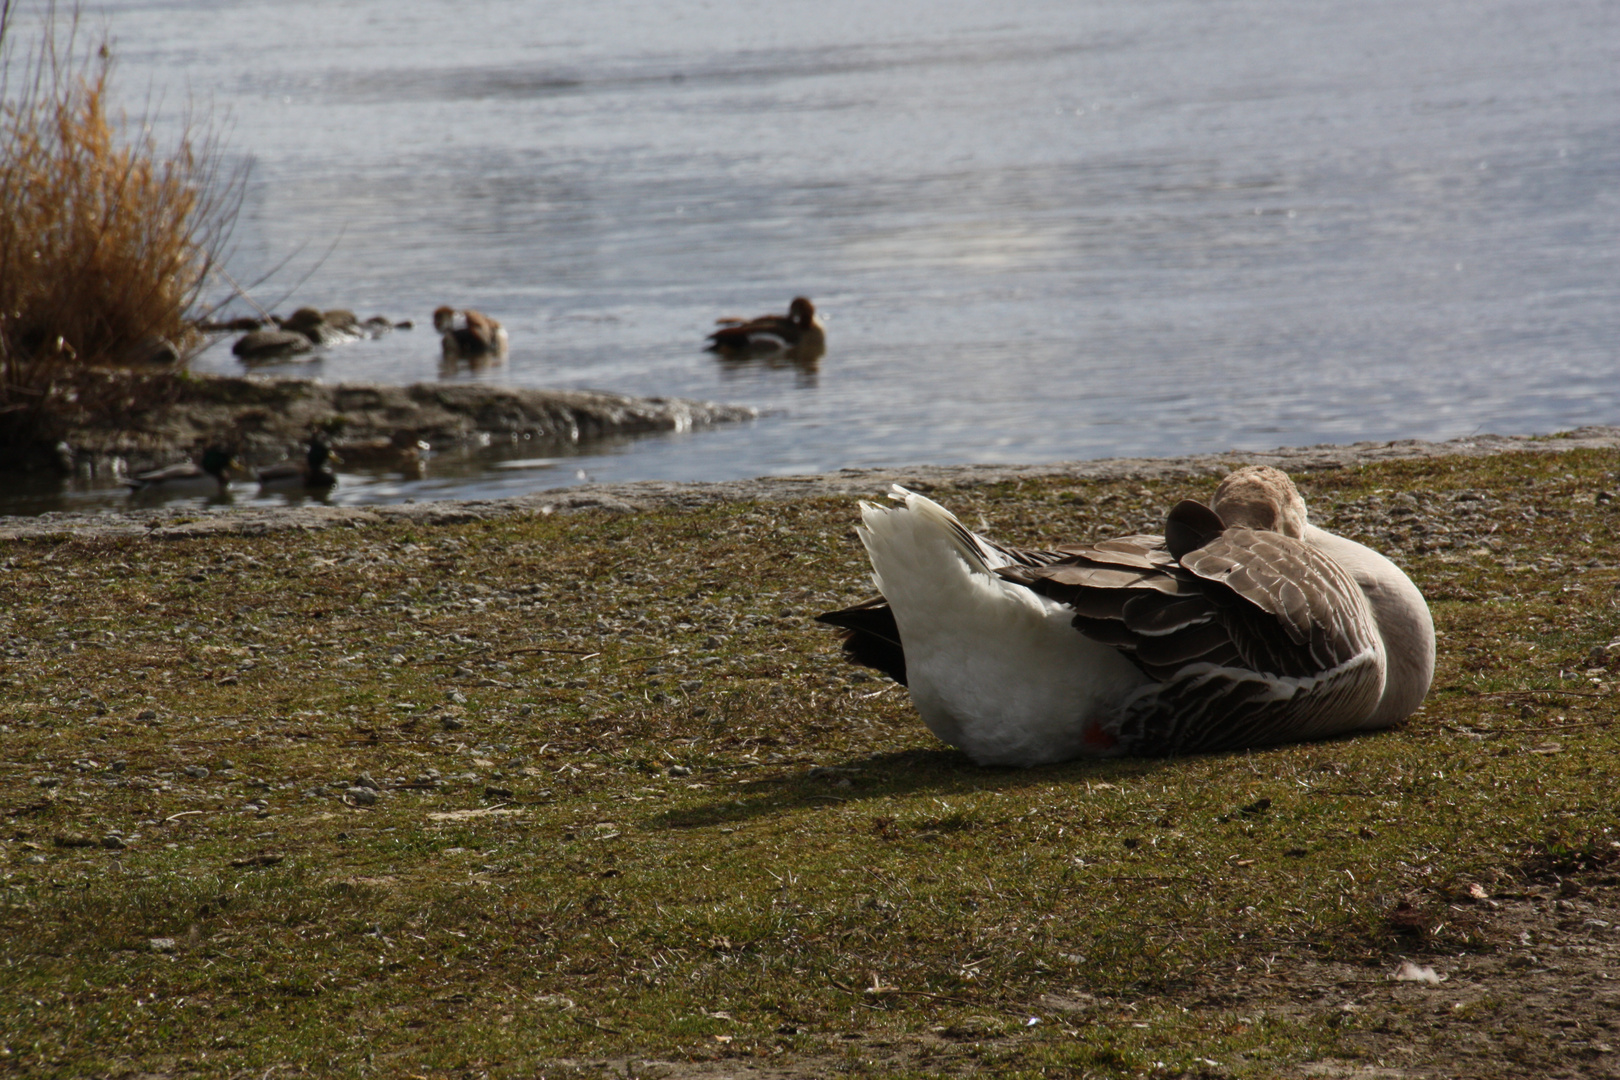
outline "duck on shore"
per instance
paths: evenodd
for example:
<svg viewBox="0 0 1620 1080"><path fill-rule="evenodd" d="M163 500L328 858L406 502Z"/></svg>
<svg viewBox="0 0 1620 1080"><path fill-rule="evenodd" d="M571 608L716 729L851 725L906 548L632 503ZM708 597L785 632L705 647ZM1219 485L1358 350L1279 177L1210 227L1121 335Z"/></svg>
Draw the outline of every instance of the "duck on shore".
<svg viewBox="0 0 1620 1080"><path fill-rule="evenodd" d="M204 451L200 463L188 460L164 467L138 473L126 480L125 485L134 493L161 491L166 492L206 494L224 494L228 489L230 481L229 473L236 465L234 454L228 448L210 447Z"/></svg>
<svg viewBox="0 0 1620 1080"><path fill-rule="evenodd" d="M1415 712L1428 691L1435 663L1435 631L1425 599L1409 578L1383 554L1309 524L1304 502L1288 475L1271 467L1248 467L1227 476L1208 505L1185 500L1169 511L1163 536L1139 535L1045 551L1017 551L975 535L935 502L895 486L896 509L863 503L861 534L882 596L818 619L845 630L844 651L854 662L878 668L906 686L927 727L979 763L1028 766L1085 756L1170 755L1231 750L1387 728Z"/></svg>
<svg viewBox="0 0 1620 1080"><path fill-rule="evenodd" d="M434 327L440 333L443 359L447 362L458 361L505 360L508 350L508 333L499 322L474 309L457 309L441 305L433 314Z"/></svg>
<svg viewBox="0 0 1620 1080"><path fill-rule="evenodd" d="M261 490L292 490L325 491L336 485L338 479L331 466L342 462L333 452L329 443L321 436L310 439L304 460L289 460L258 471L256 475Z"/></svg>
<svg viewBox="0 0 1620 1080"><path fill-rule="evenodd" d="M811 362L825 352L825 333L813 304L808 298L800 296L792 299L787 315L771 314L748 320L729 317L717 320L718 329L708 335L709 349L718 353L735 356L781 354L791 353L798 359Z"/></svg>

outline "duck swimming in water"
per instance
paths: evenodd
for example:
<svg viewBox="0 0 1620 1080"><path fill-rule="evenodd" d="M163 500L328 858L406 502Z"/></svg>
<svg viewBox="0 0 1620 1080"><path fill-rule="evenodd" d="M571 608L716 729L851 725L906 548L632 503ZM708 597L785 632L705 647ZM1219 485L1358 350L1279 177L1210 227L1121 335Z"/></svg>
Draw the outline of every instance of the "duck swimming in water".
<svg viewBox="0 0 1620 1080"><path fill-rule="evenodd" d="M256 476L261 490L291 490L326 491L336 485L338 478L331 465L342 463L325 439L318 436L310 440L304 461L293 460L280 463L259 471Z"/></svg>
<svg viewBox="0 0 1620 1080"><path fill-rule="evenodd" d="M125 481L132 493L160 491L167 492L206 494L224 494L230 483L229 472L236 465L232 451L218 447L211 447L205 450L200 463L188 461L136 474Z"/></svg>
<svg viewBox="0 0 1620 1080"><path fill-rule="evenodd" d="M1435 658L1434 626L1423 595L1393 562L1367 547L1308 524L1304 502L1288 475L1270 467L1249 467L1230 474L1208 506L1185 500L1170 511L1163 536L1139 535L1045 551L1019 551L976 536L936 503L896 486L896 509L863 503L861 534L881 597L818 619L845 630L845 654L906 684L927 727L979 763L1028 766L1086 756L1171 755L1255 747L1390 727L1416 711L1429 689Z"/></svg>
<svg viewBox="0 0 1620 1080"><path fill-rule="evenodd" d="M470 309L454 309L448 306L441 306L435 310L433 317L434 328L440 333L443 359L447 362L457 361L504 360L508 354L508 333L499 322L478 311Z"/></svg>
<svg viewBox="0 0 1620 1080"><path fill-rule="evenodd" d="M825 333L812 302L801 295L792 299L787 315L770 314L750 320L724 318L717 321L719 328L708 336L709 347L712 351L736 355L780 353L792 353L806 360L818 358L825 350Z"/></svg>

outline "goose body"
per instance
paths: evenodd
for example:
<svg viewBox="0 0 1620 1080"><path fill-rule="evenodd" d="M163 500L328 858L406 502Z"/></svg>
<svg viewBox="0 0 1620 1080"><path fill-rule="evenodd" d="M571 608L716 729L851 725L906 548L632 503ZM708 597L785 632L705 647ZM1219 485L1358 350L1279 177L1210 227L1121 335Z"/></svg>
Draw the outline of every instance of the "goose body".
<svg viewBox="0 0 1620 1080"><path fill-rule="evenodd" d="M880 668L906 684L929 730L982 764L1033 765L1083 756L1162 755L1223 750L1332 736L1393 725L1419 707L1432 679L1435 634L1426 603L1404 572L1376 551L1308 524L1302 499L1285 473L1252 467L1228 476L1209 507L1185 501L1170 512L1164 537L1141 535L1047 551L1018 551L974 535L933 501L896 487L896 509L863 504L861 532L882 597L819 618L846 631L844 650L854 661Z"/></svg>
<svg viewBox="0 0 1620 1080"><path fill-rule="evenodd" d="M168 492L194 494L222 494L228 490L230 480L228 474L234 463L234 458L230 451L219 448L209 448L204 453L200 463L187 461L137 474L125 481L132 493L151 492Z"/></svg>
<svg viewBox="0 0 1620 1080"><path fill-rule="evenodd" d="M811 301L803 296L792 299L787 315L771 314L748 320L729 318L718 320L718 328L708 336L710 350L735 354L793 352L811 360L818 357L825 351L825 332Z"/></svg>
<svg viewBox="0 0 1620 1080"><path fill-rule="evenodd" d="M507 331L499 322L479 311L441 306L435 310L433 320L435 328L440 333L443 359L449 362L460 360L505 360L509 343Z"/></svg>
<svg viewBox="0 0 1620 1080"><path fill-rule="evenodd" d="M330 465L340 462L325 439L317 438L310 441L304 460L282 462L259 471L256 475L261 490L289 490L326 491L337 484L337 475Z"/></svg>

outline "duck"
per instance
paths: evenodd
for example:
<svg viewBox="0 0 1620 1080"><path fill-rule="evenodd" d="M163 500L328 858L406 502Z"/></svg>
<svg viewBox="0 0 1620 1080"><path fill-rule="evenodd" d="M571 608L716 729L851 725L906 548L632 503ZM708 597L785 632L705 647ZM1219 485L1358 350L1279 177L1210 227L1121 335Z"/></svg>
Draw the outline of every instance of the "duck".
<svg viewBox="0 0 1620 1080"><path fill-rule="evenodd" d="M341 462L365 468L399 471L406 480L420 480L426 476L426 461L432 449L428 441L414 437L411 433L400 431L389 437L345 441L333 448L335 453L341 453Z"/></svg>
<svg viewBox="0 0 1620 1080"><path fill-rule="evenodd" d="M708 336L709 350L733 355L742 354L792 353L808 360L818 358L825 350L825 333L812 302L807 297L797 296L791 301L787 315L770 314L747 320L729 317L717 320L718 328Z"/></svg>
<svg viewBox="0 0 1620 1080"><path fill-rule="evenodd" d="M221 447L210 447L204 450L200 464L189 460L164 467L138 473L124 481L132 494L157 491L222 495L228 491L230 480L229 472L237 465L233 452Z"/></svg>
<svg viewBox="0 0 1620 1080"><path fill-rule="evenodd" d="M1032 552L1003 546L969 531L942 506L897 484L889 494L898 507L862 503L860 533L880 596L817 619L841 630L845 656L903 683L927 728L981 765L1033 766L1084 757L1171 756L1236 750L1389 728L1414 713L1428 693L1435 664L1435 631L1427 602L1409 577L1383 553L1309 524L1305 502L1286 472L1252 465L1224 477L1208 505L1185 499L1169 511L1162 535L1135 535Z"/></svg>
<svg viewBox="0 0 1620 1080"><path fill-rule="evenodd" d="M478 311L470 309L455 309L448 306L440 306L433 313L434 328L441 334L442 355L445 361L467 360L472 361L492 359L505 360L508 349L508 333L499 322Z"/></svg>
<svg viewBox="0 0 1620 1080"><path fill-rule="evenodd" d="M341 463L341 459L333 452L330 445L324 438L318 436L310 439L304 461L288 460L258 471L256 475L261 490L293 490L326 491L336 485L338 478L331 465Z"/></svg>

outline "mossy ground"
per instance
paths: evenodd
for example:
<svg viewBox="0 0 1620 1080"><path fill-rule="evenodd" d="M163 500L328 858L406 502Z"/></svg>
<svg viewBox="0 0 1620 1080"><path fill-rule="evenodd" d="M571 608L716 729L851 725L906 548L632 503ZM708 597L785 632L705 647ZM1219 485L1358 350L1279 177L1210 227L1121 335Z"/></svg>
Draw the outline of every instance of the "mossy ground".
<svg viewBox="0 0 1620 1080"><path fill-rule="evenodd" d="M1402 957L1444 970L1530 946L1496 896L1535 904L1610 903L1617 850L1615 660L1600 648L1619 636L1614 451L1385 464L1298 477L1316 521L1392 553L1430 597L1441 636L1434 692L1400 729L1352 740L1179 760L1090 762L1024 771L979 769L925 732L902 689L846 666L813 615L869 592L848 500L724 504L687 513L579 514L200 540L0 542L0 1070L45 1075L726 1075L1369 1075L1525 1075L1561 1061L1613 1066L1598 959L1615 953L1600 926L1563 958L1576 1023L1513 1007L1514 984L1420 988L1387 982ZM1152 528L1179 497L1208 498L1211 481L1080 483L1045 480L934 493L998 540L1035 545Z"/></svg>

